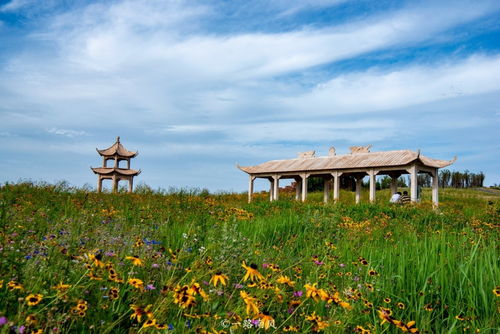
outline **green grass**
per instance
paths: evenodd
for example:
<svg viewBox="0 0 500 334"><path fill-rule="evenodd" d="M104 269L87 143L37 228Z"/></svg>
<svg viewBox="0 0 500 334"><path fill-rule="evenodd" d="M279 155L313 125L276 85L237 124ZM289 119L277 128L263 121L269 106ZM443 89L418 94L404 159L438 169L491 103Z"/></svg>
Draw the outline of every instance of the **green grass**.
<svg viewBox="0 0 500 334"><path fill-rule="evenodd" d="M60 184L56 186L24 183L0 187L0 283L0 315L8 323L0 327L0 333L17 332L24 326L25 331L96 333L164 332L237 333L265 331L259 328L245 329L249 319L263 318L265 313L273 318L275 327L266 332L280 333L290 325L305 333L324 327L321 331L328 333L370 332L375 333L402 333L396 324L414 322L420 333L498 332L500 300L493 290L498 291L500 273L498 248L500 205L499 196L473 190L440 189L440 209L432 210L429 189L424 189L422 204L404 206L388 204L388 190L378 191L376 204L367 204L367 192L362 193L362 204L354 205L354 193L342 190L339 204L322 204L323 193L311 193L306 203L294 202L292 194L281 194L280 201L269 203L267 194L256 194L253 204L246 203L246 194L228 194L212 195L185 190L171 193L115 194L98 194ZM196 303L185 308L176 303L175 291L183 286L191 287L197 282L207 295L206 301L199 293L192 296ZM144 327L147 314L140 321L132 318L131 304L145 309L150 304L150 318L171 328ZM246 272L242 265L255 263L265 280L254 286L242 280ZM244 291L255 298L260 314L248 314L240 291ZM326 294L322 300L308 299L305 284L314 284ZM214 287L210 279L220 272L228 277L227 285ZM378 311L383 307L392 310L391 321L383 323ZM31 294L42 294L42 301L30 307L25 298ZM142 280L145 288L140 290L127 282L133 277ZM124 282L110 280L108 269L113 268ZM278 282L279 276L286 276L295 282L293 287ZM127 256L136 256L144 261L143 266L134 266ZM79 315L74 308L84 300L86 311ZM99 267L91 257L97 255L107 267ZM108 297L111 288L118 289L117 299ZM71 285L68 289L53 289L60 283ZM14 282L20 284L23 289L13 289ZM313 312L322 319L311 320ZM26 320L30 314L35 321Z"/></svg>

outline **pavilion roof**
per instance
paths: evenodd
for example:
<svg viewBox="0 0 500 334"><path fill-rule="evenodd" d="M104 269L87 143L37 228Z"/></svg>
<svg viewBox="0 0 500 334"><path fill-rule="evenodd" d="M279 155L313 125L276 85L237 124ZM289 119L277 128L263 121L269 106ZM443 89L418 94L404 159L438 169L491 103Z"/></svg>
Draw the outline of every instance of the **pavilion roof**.
<svg viewBox="0 0 500 334"><path fill-rule="evenodd" d="M101 167L95 168L91 167L91 168L95 174L108 175L115 173L120 175L127 176L135 176L140 174L141 170L126 169L120 168L109 168Z"/></svg>
<svg viewBox="0 0 500 334"><path fill-rule="evenodd" d="M368 168L380 168L387 167L404 166L418 160L425 166L436 168L442 168L451 165L457 158L449 161L430 158L423 156L418 152L407 150L398 150L394 151L390 151L359 153L338 155L317 157L301 158L282 160L272 160L258 165L243 167L239 166L237 167L249 174L257 174L287 172L301 172L329 170Z"/></svg>
<svg viewBox="0 0 500 334"><path fill-rule="evenodd" d="M111 156L115 156L127 158L133 158L138 155L138 151L135 152L129 151L120 143L120 137L117 137L117 139L115 143L110 147L102 150L96 149L98 153L102 156L110 157Z"/></svg>

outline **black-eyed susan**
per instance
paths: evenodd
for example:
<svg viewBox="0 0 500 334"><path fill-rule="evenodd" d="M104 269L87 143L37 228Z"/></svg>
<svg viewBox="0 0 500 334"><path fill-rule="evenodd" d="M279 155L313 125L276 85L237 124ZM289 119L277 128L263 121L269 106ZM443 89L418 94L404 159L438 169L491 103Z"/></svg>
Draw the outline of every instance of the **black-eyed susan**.
<svg viewBox="0 0 500 334"><path fill-rule="evenodd" d="M369 334L373 333L368 329L365 329L365 328L359 325L355 327L354 332L362 334Z"/></svg>
<svg viewBox="0 0 500 334"><path fill-rule="evenodd" d="M183 309L194 306L196 304L196 300L192 292L192 291L188 285L184 285L184 286L177 285L174 290L174 303L178 305Z"/></svg>
<svg viewBox="0 0 500 334"><path fill-rule="evenodd" d="M43 298L43 295L41 294L29 294L25 299L27 302L28 306L34 306L40 303Z"/></svg>
<svg viewBox="0 0 500 334"><path fill-rule="evenodd" d="M383 299L384 303L391 303L391 298L386 297L386 298Z"/></svg>
<svg viewBox="0 0 500 334"><path fill-rule="evenodd" d="M367 283L365 283L365 286L367 289L368 290L371 292L375 291L374 290L374 288L373 284Z"/></svg>
<svg viewBox="0 0 500 334"><path fill-rule="evenodd" d="M154 327L156 327L157 322L156 319L152 318L147 320L146 320L143 325L143 328Z"/></svg>
<svg viewBox="0 0 500 334"><path fill-rule="evenodd" d="M119 289L115 287L109 288L108 295L111 300L117 300L119 297Z"/></svg>
<svg viewBox="0 0 500 334"><path fill-rule="evenodd" d="M497 297L500 297L500 286L496 286L495 289L492 290L494 295Z"/></svg>
<svg viewBox="0 0 500 334"><path fill-rule="evenodd" d="M193 282L192 281L191 285L188 290L188 293L194 296L197 294L198 294L206 301L210 300L209 299L209 297L202 288L199 283Z"/></svg>
<svg viewBox="0 0 500 334"><path fill-rule="evenodd" d="M161 330L167 329L169 328L168 325L161 323L163 324L158 324L158 322L155 326L156 329Z"/></svg>
<svg viewBox="0 0 500 334"><path fill-rule="evenodd" d="M143 266L144 264L144 260L140 259L138 256L134 255L132 256L126 256L126 259L131 261L134 266Z"/></svg>
<svg viewBox="0 0 500 334"><path fill-rule="evenodd" d="M9 291L18 290L24 290L24 289L23 285L15 281L10 281L7 283L7 287Z"/></svg>
<svg viewBox="0 0 500 334"><path fill-rule="evenodd" d="M68 284L64 284L61 282L55 286L52 287L52 289L56 290L61 293L66 291L72 286Z"/></svg>
<svg viewBox="0 0 500 334"><path fill-rule="evenodd" d="M284 275L282 275L275 281L278 283L286 285L290 287L294 287L295 283L295 281L291 281L290 278Z"/></svg>
<svg viewBox="0 0 500 334"><path fill-rule="evenodd" d="M424 310L429 311L427 312L431 312L433 311L433 307L432 304L428 303L429 304L424 305Z"/></svg>
<svg viewBox="0 0 500 334"><path fill-rule="evenodd" d="M301 327L296 326L292 326L291 325L283 327L283 331L286 332L299 332L300 328Z"/></svg>
<svg viewBox="0 0 500 334"><path fill-rule="evenodd" d="M373 303L371 303L371 302L367 300L363 300L364 305L368 308L373 308Z"/></svg>
<svg viewBox="0 0 500 334"><path fill-rule="evenodd" d="M144 289L144 285L143 281L137 278L132 278L128 279L128 284L132 285L135 288L142 290Z"/></svg>
<svg viewBox="0 0 500 334"><path fill-rule="evenodd" d="M316 312L314 312L310 315L306 316L306 320L310 321L313 325L313 331L318 332L328 327L329 326L328 322L322 320L322 319L320 316L316 315Z"/></svg>
<svg viewBox="0 0 500 334"><path fill-rule="evenodd" d="M387 308L381 307L378 311L379 318L382 320L381 325L385 323L386 322L393 323L394 319L395 320L391 315L392 315L392 311L391 310Z"/></svg>
<svg viewBox="0 0 500 334"><path fill-rule="evenodd" d="M105 266L104 262L102 262L102 254L98 253L94 254L95 253L88 253L87 256L87 258L91 261L94 266L99 267L101 268Z"/></svg>
<svg viewBox="0 0 500 334"><path fill-rule="evenodd" d="M25 321L28 326L32 326L36 325L38 321L37 320L35 316L36 315L31 314L26 317Z"/></svg>
<svg viewBox="0 0 500 334"><path fill-rule="evenodd" d="M246 265L244 261L242 265L242 266L246 271L246 272L243 278L243 281L247 281L249 279L253 282L256 280L260 281L265 279L264 278L263 276L257 269L257 265L253 263L249 266Z"/></svg>
<svg viewBox="0 0 500 334"><path fill-rule="evenodd" d="M226 281L229 281L228 276L219 271L214 275L213 275L209 283L212 283L215 287L218 285L219 281L221 285L226 286Z"/></svg>
<svg viewBox="0 0 500 334"><path fill-rule="evenodd" d="M317 283L313 283L312 285L310 284L305 284L304 286L306 289L306 297L314 299L317 303L320 300L327 300L328 298L328 294L325 290L317 288Z"/></svg>
<svg viewBox="0 0 500 334"><path fill-rule="evenodd" d="M400 309L405 309L405 304L401 302L399 302L395 305Z"/></svg>
<svg viewBox="0 0 500 334"><path fill-rule="evenodd" d="M273 317L266 311L264 311L264 312L257 315L256 318L260 320L259 325L260 328L265 328L263 329L268 330L270 328L275 328L275 321Z"/></svg>
<svg viewBox="0 0 500 334"><path fill-rule="evenodd" d="M247 315L250 315L255 314L253 315L259 314L259 311L258 302L256 298L251 296L244 291L240 291L240 295L246 305L246 311Z"/></svg>
<svg viewBox="0 0 500 334"><path fill-rule="evenodd" d="M373 269L370 269L368 272L369 275L372 276L377 276L379 275L377 271Z"/></svg>
<svg viewBox="0 0 500 334"><path fill-rule="evenodd" d="M132 304L131 303L130 308L133 312L130 317L130 319L134 319L138 321L139 323L142 321L142 317L145 316L149 319L153 319L154 318L153 314L150 310L152 306L151 304L145 307L145 308Z"/></svg>

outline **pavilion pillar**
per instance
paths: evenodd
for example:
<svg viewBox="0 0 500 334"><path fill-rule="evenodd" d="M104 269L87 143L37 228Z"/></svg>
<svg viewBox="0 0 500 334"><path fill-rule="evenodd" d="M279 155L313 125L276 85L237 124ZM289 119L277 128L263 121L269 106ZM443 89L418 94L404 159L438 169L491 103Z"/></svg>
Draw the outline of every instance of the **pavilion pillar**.
<svg viewBox="0 0 500 334"><path fill-rule="evenodd" d="M130 159L131 158L127 159L127 169L130 169Z"/></svg>
<svg viewBox="0 0 500 334"><path fill-rule="evenodd" d="M324 197L323 199L324 203L327 203L329 198L330 188L331 180L325 177L324 180Z"/></svg>
<svg viewBox="0 0 500 334"><path fill-rule="evenodd" d="M115 194L118 190L118 179L116 175L113 175L112 180L113 183L112 188L114 190L112 190Z"/></svg>
<svg viewBox="0 0 500 334"><path fill-rule="evenodd" d="M128 190L129 193L132 193L133 189L133 177L130 177L128 180L129 185Z"/></svg>
<svg viewBox="0 0 500 334"><path fill-rule="evenodd" d="M97 191L99 194L102 190L102 179L100 175L98 176Z"/></svg>
<svg viewBox="0 0 500 334"><path fill-rule="evenodd" d="M392 176L391 174L391 182L390 187L391 191L391 195L394 195L397 191L397 181L398 177L396 176Z"/></svg>
<svg viewBox="0 0 500 334"><path fill-rule="evenodd" d="M249 175L249 179L248 196L248 203L251 203L252 199L253 192L254 188L254 183L255 177L251 175Z"/></svg>
<svg viewBox="0 0 500 334"><path fill-rule="evenodd" d="M300 178L296 178L295 181L295 188L296 192L295 197L296 200L300 200L301 196L301 188L302 182Z"/></svg>
<svg viewBox="0 0 500 334"><path fill-rule="evenodd" d="M418 180L417 176L418 174L418 170L416 164L412 165L408 171L410 174L410 192L411 202L417 202L417 194Z"/></svg>
<svg viewBox="0 0 500 334"><path fill-rule="evenodd" d="M118 168L118 158L116 155L114 161L115 159L115 163L114 168Z"/></svg>
<svg viewBox="0 0 500 334"><path fill-rule="evenodd" d="M436 209L437 208L439 204L438 185L438 171L436 168L432 173L432 199L433 205Z"/></svg>
<svg viewBox="0 0 500 334"><path fill-rule="evenodd" d="M333 197L335 202L338 202L339 198L340 186L340 177L342 174L342 172L334 171L336 172L332 173L333 179Z"/></svg>
<svg viewBox="0 0 500 334"><path fill-rule="evenodd" d="M376 176L378 173L378 171L372 169L371 171L370 169L368 173L369 177L369 186L370 190L369 199L371 203L374 203L376 198L375 194L376 192Z"/></svg>
<svg viewBox="0 0 500 334"><path fill-rule="evenodd" d="M270 184L270 201L273 201L274 197L274 178L270 177L272 178L269 178Z"/></svg>
<svg viewBox="0 0 500 334"><path fill-rule="evenodd" d="M307 181L308 175L306 174L302 174L301 176L302 180L301 185L302 185L301 198L302 202L305 202L307 198Z"/></svg>
<svg viewBox="0 0 500 334"><path fill-rule="evenodd" d="M104 155L103 157L103 167L106 168L107 166L107 159Z"/></svg>
<svg viewBox="0 0 500 334"><path fill-rule="evenodd" d="M356 177L356 185L355 202L357 204L359 204L361 199L361 189L363 177Z"/></svg>
<svg viewBox="0 0 500 334"><path fill-rule="evenodd" d="M280 176L278 175L274 175L273 177L274 181L273 184L274 188L273 191L274 199L272 200L278 200L279 198L279 182Z"/></svg>

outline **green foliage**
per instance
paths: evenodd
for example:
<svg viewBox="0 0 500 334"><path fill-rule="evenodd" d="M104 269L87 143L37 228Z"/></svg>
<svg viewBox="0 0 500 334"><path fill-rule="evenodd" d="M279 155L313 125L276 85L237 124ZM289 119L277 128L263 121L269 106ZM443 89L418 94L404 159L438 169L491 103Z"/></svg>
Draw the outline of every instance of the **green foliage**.
<svg viewBox="0 0 500 334"><path fill-rule="evenodd" d="M367 204L367 190L362 191L362 204L354 205L354 193L342 189L339 204L324 204L322 192L312 193L306 203L292 201L294 194L281 194L280 201L269 203L267 194L257 194L253 203L246 203L246 194L209 194L206 190L186 189L154 190L142 184L136 193L98 194L61 183L56 185L24 183L0 187L0 316L9 322L0 328L1 333L15 332L25 325L25 331L118 333L172 331L176 333L228 331L227 324L241 322L232 329L234 333L249 332L242 327L245 319L263 319L264 311L273 318L276 329L270 328L269 332L281 332L287 326L295 326L303 333L319 330L330 333L361 331L361 327L377 333L401 333L396 321L382 323L378 310L382 307L392 309L392 318L406 324L413 320L421 333L452 333L479 330L483 333L495 333L498 327L499 292L498 223L500 219L500 200L493 194L472 190L443 189L440 193L441 205L439 210L432 210L430 189L424 189L421 204L405 206L388 204L389 190L377 191L377 204ZM246 270L243 265L255 264L267 284L252 284L243 280ZM247 302L239 295L242 290L257 300L259 314L247 314ZM192 292L195 304L184 307L177 298L183 285ZM316 300L306 297L313 283L327 295ZM148 315L158 324L171 325L171 330L145 326ZM38 304L29 306L26 298L33 293L43 295ZM227 276L226 285L214 284L213 276L222 274ZM141 320L134 318L134 306L146 310ZM208 299L193 291L195 282L199 285ZM128 282L136 278L143 282L142 289ZM284 275L295 283L289 285L280 283ZM137 257L142 265L134 265L133 256ZM82 315L77 312L77 307L86 308ZM112 280L110 267L118 274ZM313 312L321 319L311 320ZM117 288L117 299L110 292Z"/></svg>

